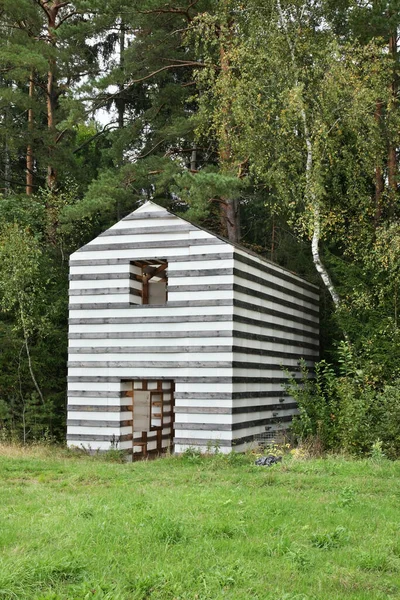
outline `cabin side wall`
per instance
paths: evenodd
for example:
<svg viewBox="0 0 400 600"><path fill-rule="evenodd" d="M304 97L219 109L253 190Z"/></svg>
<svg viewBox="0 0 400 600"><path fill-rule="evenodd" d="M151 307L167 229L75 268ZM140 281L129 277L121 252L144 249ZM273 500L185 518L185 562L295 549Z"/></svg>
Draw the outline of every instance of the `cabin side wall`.
<svg viewBox="0 0 400 600"><path fill-rule="evenodd" d="M279 438L279 432L287 429L292 417L296 412L296 404L285 390L286 375L285 370L298 376L299 361L302 357L311 368L319 355L319 323L318 314L319 296L317 287L275 265L236 249L235 254L234 283L233 410L233 437L235 448L239 451L244 450L250 444Z"/></svg>
<svg viewBox="0 0 400 600"><path fill-rule="evenodd" d="M152 205L147 211L136 211L70 257L70 296L67 441L70 446L80 446L94 450L107 450L113 445L125 450L132 450L132 414L129 408L132 400L126 396L126 381L139 379L175 381L175 451L181 452L191 445L201 448L216 444L225 452L231 449L232 394L233 254L231 245ZM168 302L158 305L140 305L132 302L132 262L144 259L162 259L168 261Z"/></svg>

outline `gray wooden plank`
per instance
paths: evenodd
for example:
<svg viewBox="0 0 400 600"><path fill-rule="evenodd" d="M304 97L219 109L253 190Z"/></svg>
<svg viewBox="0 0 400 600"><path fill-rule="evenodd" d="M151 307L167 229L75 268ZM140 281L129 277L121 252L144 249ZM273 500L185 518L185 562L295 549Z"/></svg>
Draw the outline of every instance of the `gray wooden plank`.
<svg viewBox="0 0 400 600"><path fill-rule="evenodd" d="M244 315L233 314L233 321L237 323L241 323L246 324L253 325L262 329L270 329L285 332L292 334L302 335L306 335L311 338L319 339L319 328L315 323L312 325L313 331L306 330L302 328L284 325L270 320L261 320L243 316Z"/></svg>
<svg viewBox="0 0 400 600"><path fill-rule="evenodd" d="M90 375L79 376L74 375L67 376L67 381L72 383L118 383L122 381L126 381L139 380L139 377L128 378L119 376L97 375L96 376ZM232 383L232 377L226 376L222 377L218 376L207 376L209 377L201 376L194 377L184 376L175 376L172 381L183 383ZM161 374L156 376L158 380L171 380L170 376L164 376Z"/></svg>
<svg viewBox="0 0 400 600"><path fill-rule="evenodd" d="M305 294L276 283L259 276L254 275L236 268L234 268L234 276L263 286L267 289L278 291L293 298L295 298L311 303L318 307L319 305L319 298L315 298L309 294ZM279 277L280 273L276 273L274 277ZM313 291L313 296L315 293Z"/></svg>
<svg viewBox="0 0 400 600"><path fill-rule="evenodd" d="M199 407L181 406L179 407L175 406L174 411L177 415L181 413L184 414L232 414L231 408L225 408L212 406L204 407Z"/></svg>
<svg viewBox="0 0 400 600"><path fill-rule="evenodd" d="M69 304L69 310L95 310L114 309L112 310L121 309L132 309L132 311L146 310L158 308L183 307L226 306L233 306L233 299L218 299L198 300L176 301L167 301L166 303L158 305L138 305L130 303L105 302L103 303Z"/></svg>
<svg viewBox="0 0 400 600"><path fill-rule="evenodd" d="M81 412L90 412L88 413L97 412L116 413L127 412L131 412L131 410L128 410L127 406L106 406L93 404L89 405L79 405L69 404L67 407L68 413Z"/></svg>
<svg viewBox="0 0 400 600"><path fill-rule="evenodd" d="M293 309L318 318L319 316L319 311L313 309L305 306L299 305L294 302L288 300L282 299L267 293L255 290L250 289L235 283L233 286L233 290L244 295L248 296L252 298L258 298L272 303L273 304Z"/></svg>
<svg viewBox="0 0 400 600"><path fill-rule="evenodd" d="M232 414L246 414L254 412L267 412L265 411L274 412L280 412L284 410L297 410L297 402L286 402L288 403L273 404L251 405L235 407L231 410Z"/></svg>
<svg viewBox="0 0 400 600"><path fill-rule="evenodd" d="M276 336L269 336L261 334L257 334L239 331L234 331L234 337L242 339L255 340L272 343L273 344L279 344L296 347L312 349L318 352L319 348L319 345L311 342L301 341L297 340L280 338Z"/></svg>
<svg viewBox="0 0 400 600"><path fill-rule="evenodd" d="M96 398L100 398L119 399L124 393L120 391L116 391L84 390L69 390L66 397L81 397Z"/></svg>
<svg viewBox="0 0 400 600"><path fill-rule="evenodd" d="M294 347L292 352L284 352L261 348L242 347L242 346L235 345L232 347L235 354L256 355L262 356L275 357L300 360L301 359L308 361L315 361L315 355L304 355L303 353L299 354L297 347L303 347L304 343L295 344L290 340L287 341L291 343L286 344L294 346ZM258 335L256 334L249 334L245 333L244 339L251 339L246 336L252 335ZM282 339L278 341L275 343L282 343Z"/></svg>
<svg viewBox="0 0 400 600"><path fill-rule="evenodd" d="M170 225L164 225L147 227L125 228L110 229L103 232L97 237L108 237L130 235L162 234L169 233L189 233L187 232L198 230L198 228L186 222L179 222L178 224Z"/></svg>
<svg viewBox="0 0 400 600"><path fill-rule="evenodd" d="M175 221L177 217L171 213L165 210L159 210L161 211L147 212L142 212L138 213L134 212L129 214L122 219L122 221L145 220L160 219L164 219L168 218Z"/></svg>
<svg viewBox="0 0 400 600"><path fill-rule="evenodd" d="M89 244L80 248L77 252L99 252L121 250L129 250L138 249L138 250L183 247L219 245L224 245L223 241L216 238L197 238L192 239L162 240L158 241L117 243L111 244Z"/></svg>
<svg viewBox="0 0 400 600"><path fill-rule="evenodd" d="M81 289L69 289L69 296L82 296L103 295L113 295L128 294L132 293L132 289L129 287L123 287L107 288L95 288L89 289L85 288Z"/></svg>
<svg viewBox="0 0 400 600"><path fill-rule="evenodd" d="M168 273L170 278L196 277L222 276L234 274L232 268L211 269L207 269L177 270L169 270Z"/></svg>
<svg viewBox="0 0 400 600"><path fill-rule="evenodd" d="M185 368L208 368L213 369L226 368L230 368L232 365L231 361L218 361L212 360L210 361L68 361L68 366L71 368L93 368L97 369L120 368Z"/></svg>
<svg viewBox="0 0 400 600"><path fill-rule="evenodd" d="M98 273L94 272L85 274L73 274L69 275L69 281L92 281L115 280L134 279L134 274L128 272L128 269L126 272L122 272L112 273L111 272L105 273Z"/></svg>
<svg viewBox="0 0 400 600"><path fill-rule="evenodd" d="M93 427L116 428L124 427L132 425L132 419L128 420L119 420L121 421L107 420L71 419L67 419L67 427L82 427L89 428Z"/></svg>
<svg viewBox="0 0 400 600"><path fill-rule="evenodd" d="M213 291L226 291L233 290L233 284L217 283L219 284L192 284L168 285L168 292L186 292Z"/></svg>
<svg viewBox="0 0 400 600"><path fill-rule="evenodd" d="M242 247L241 249L246 255L244 256L240 253L234 251L234 260L255 268L267 274L277 276L282 280L301 286L313 293L319 294L319 287L306 279L276 264L262 256L255 255L255 258L257 258L262 262L259 262L253 258L252 253Z"/></svg>
<svg viewBox="0 0 400 600"><path fill-rule="evenodd" d="M232 424L210 423L205 424L203 423L180 423L174 422L174 428L177 432L177 430L210 431L210 432L217 431L231 431L232 427Z"/></svg>
<svg viewBox="0 0 400 600"><path fill-rule="evenodd" d="M214 330L192 331L159 331L137 332L110 332L72 333L69 334L69 339L143 339L159 339L206 338L219 338L232 337L232 331L228 330Z"/></svg>
<svg viewBox="0 0 400 600"><path fill-rule="evenodd" d="M168 316L152 316L152 315L137 317L99 317L77 318L72 318L68 321L70 325L81 325L104 324L122 324L165 323L178 323L201 322L225 322L233 320L233 314L228 314L226 315L198 315ZM130 332L121 332L125 334ZM168 333L175 333L173 332L165 332Z"/></svg>
<svg viewBox="0 0 400 600"><path fill-rule="evenodd" d="M115 346L79 347L70 346L68 350L68 354L92 354L96 355L101 354L180 354L202 353L209 354L231 352L232 348L229 343L225 346L158 346ZM187 337L191 337L189 333Z"/></svg>
<svg viewBox="0 0 400 600"><path fill-rule="evenodd" d="M166 260L170 263L177 262L187 262L218 261L224 259L228 259L233 260L233 252L227 251L221 252L223 253L195 254L176 255L165 257L153 256L150 258L157 260ZM86 259L77 259L74 254L70 259L70 266L86 266L93 267L91 266L118 265L128 265L132 262L130 258L120 258ZM148 260L150 256L136 257L134 261Z"/></svg>
<svg viewBox="0 0 400 600"><path fill-rule="evenodd" d="M266 314L270 316L274 316L288 321L292 321L296 323L300 323L308 325L312 327L318 326L318 318L307 319L305 315L301 316L290 314L263 306L254 304L250 302L236 299L234 299L233 302L234 307L237 308L244 309L250 312L254 312L262 314ZM303 308L296 305L296 310L302 313ZM237 314L237 311L234 312Z"/></svg>
<svg viewBox="0 0 400 600"><path fill-rule="evenodd" d="M195 391L191 392L175 392L174 397L177 399L218 399L223 400L232 398L232 394L229 392L200 392Z"/></svg>
<svg viewBox="0 0 400 600"><path fill-rule="evenodd" d="M233 253L227 246L222 253L197 254L170 256L168 258L168 263L177 262L191 262L208 261L229 260L227 259L233 260Z"/></svg>
<svg viewBox="0 0 400 600"><path fill-rule="evenodd" d="M112 443L118 443L124 441L128 441L132 439L132 434L124 435L119 435L89 434L75 434L67 433L66 437L67 441L94 442L106 441Z"/></svg>
<svg viewBox="0 0 400 600"><path fill-rule="evenodd" d="M174 444L178 445L198 447L211 448L211 451L215 446L227 448L231 448L232 444L231 440L218 440L211 438L207 439L189 438L180 438L176 436L174 439Z"/></svg>

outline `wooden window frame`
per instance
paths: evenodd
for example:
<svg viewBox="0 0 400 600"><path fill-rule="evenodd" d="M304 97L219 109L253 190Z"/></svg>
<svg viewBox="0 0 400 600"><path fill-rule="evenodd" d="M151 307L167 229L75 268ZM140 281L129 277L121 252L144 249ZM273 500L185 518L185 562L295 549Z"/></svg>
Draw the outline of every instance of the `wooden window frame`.
<svg viewBox="0 0 400 600"><path fill-rule="evenodd" d="M165 300L162 304L167 303L168 299L168 291L167 287L168 281L167 271L168 267L168 263L166 259L148 259L142 260L131 261L131 264L141 269L141 275L131 275L132 279L141 283L142 284L141 291L135 289L133 293L142 297L142 305L149 305L147 306L158 305L149 302L149 288L150 282L154 277L158 277L160 281L165 283Z"/></svg>

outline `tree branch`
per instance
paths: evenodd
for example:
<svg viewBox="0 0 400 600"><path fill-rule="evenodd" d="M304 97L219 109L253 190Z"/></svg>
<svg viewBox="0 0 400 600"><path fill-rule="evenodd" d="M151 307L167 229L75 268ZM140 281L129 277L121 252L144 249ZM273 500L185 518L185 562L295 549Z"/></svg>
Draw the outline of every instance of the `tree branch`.
<svg viewBox="0 0 400 600"><path fill-rule="evenodd" d="M95 110L101 106L105 103L116 98L128 90L134 85L141 82L145 81L166 70L171 69L185 67L208 67L209 65L195 61L189 61L177 64L167 65L143 77L136 80L131 81L124 89L117 92L104 98L101 102L96 104L94 110ZM214 68L218 68L216 64Z"/></svg>

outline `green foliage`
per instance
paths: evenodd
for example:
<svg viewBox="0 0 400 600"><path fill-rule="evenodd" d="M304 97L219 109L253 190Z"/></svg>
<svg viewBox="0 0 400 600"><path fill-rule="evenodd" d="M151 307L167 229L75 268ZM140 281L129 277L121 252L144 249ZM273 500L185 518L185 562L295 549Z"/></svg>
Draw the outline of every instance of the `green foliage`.
<svg viewBox="0 0 400 600"><path fill-rule="evenodd" d="M316 438L321 442L325 450L334 451L342 450L354 454L370 453L372 457L380 453L394 459L400 457L400 384L399 380L378 390L369 379L368 373L356 368L348 347L344 343L341 350L341 362L338 374L333 367L324 361L317 363L315 378L311 378L305 365L302 365L302 382L291 379L288 389L298 403L299 415L293 419L292 431L302 440Z"/></svg>

